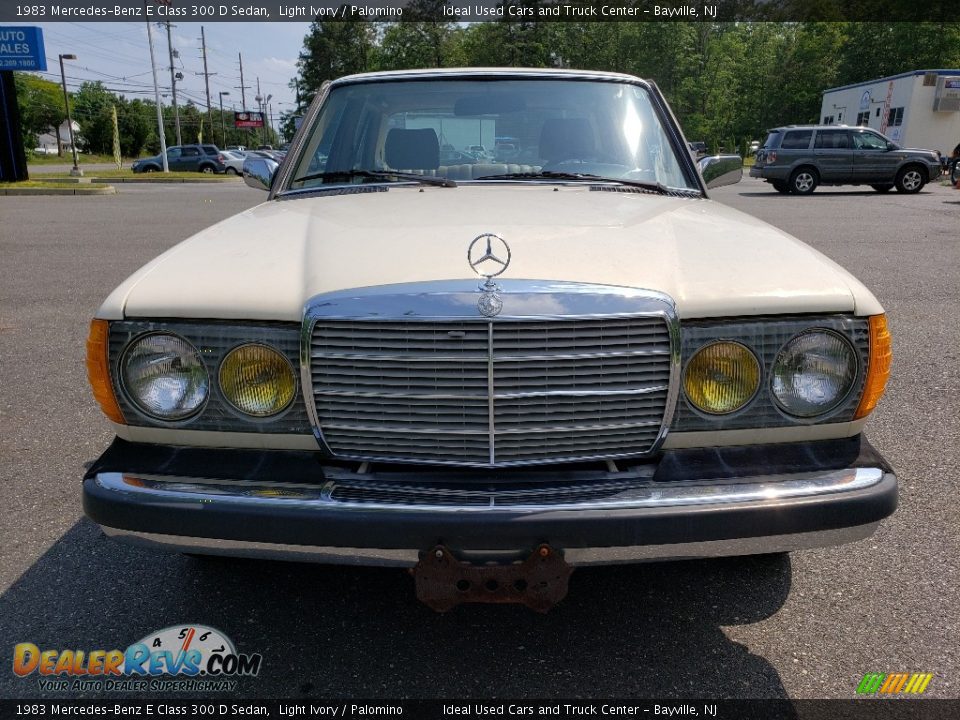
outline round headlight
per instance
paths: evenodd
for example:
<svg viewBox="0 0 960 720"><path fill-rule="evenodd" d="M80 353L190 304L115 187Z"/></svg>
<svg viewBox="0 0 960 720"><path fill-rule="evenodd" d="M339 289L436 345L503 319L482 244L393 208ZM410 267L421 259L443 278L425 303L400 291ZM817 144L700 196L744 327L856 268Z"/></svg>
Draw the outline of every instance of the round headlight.
<svg viewBox="0 0 960 720"><path fill-rule="evenodd" d="M780 351L776 357L771 375L771 389L777 403L785 412L798 417L808 418L823 414L835 408L846 398L856 379L858 365L856 351L846 339L832 331L817 330L805 332L791 339Z"/></svg>
<svg viewBox="0 0 960 720"><path fill-rule="evenodd" d="M198 352L191 344L179 336L168 333L155 333L141 337L130 344L124 354L121 364L122 385L126 393L136 406L146 414L165 420L181 420L197 412L206 400L209 389L209 377Z"/></svg>
<svg viewBox="0 0 960 720"><path fill-rule="evenodd" d="M265 417L277 414L289 406L295 396L297 384L295 372L287 358L275 349L261 344L247 344L238 347L229 352L222 362L219 373L219 384L224 396L231 405L241 412L258 417Z"/></svg>
<svg viewBox="0 0 960 720"><path fill-rule="evenodd" d="M728 414L741 408L753 398L759 388L761 371L757 358L746 346L735 342L720 341L709 344L699 349L688 362L684 377L684 387L687 398L697 409L710 414Z"/></svg>

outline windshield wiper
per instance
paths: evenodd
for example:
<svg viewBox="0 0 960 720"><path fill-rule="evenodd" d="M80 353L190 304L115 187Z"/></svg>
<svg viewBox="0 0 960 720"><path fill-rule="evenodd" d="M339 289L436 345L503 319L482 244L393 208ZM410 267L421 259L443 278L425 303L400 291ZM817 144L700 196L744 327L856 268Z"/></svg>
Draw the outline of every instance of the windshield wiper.
<svg viewBox="0 0 960 720"><path fill-rule="evenodd" d="M665 194L669 194L676 191L658 182L644 181L608 177L587 173L583 173L552 171L541 171L539 172L522 172L483 176L474 179L479 180L522 179L582 180L592 182L606 182L641 188Z"/></svg>
<svg viewBox="0 0 960 720"><path fill-rule="evenodd" d="M427 185L447 187L457 187L457 183L449 178L435 177L390 170L380 170L376 171L355 169L349 170L320 172L306 175L295 179L291 182L301 182L318 179L335 181L340 180L347 180L355 178L386 179L394 178L412 181Z"/></svg>

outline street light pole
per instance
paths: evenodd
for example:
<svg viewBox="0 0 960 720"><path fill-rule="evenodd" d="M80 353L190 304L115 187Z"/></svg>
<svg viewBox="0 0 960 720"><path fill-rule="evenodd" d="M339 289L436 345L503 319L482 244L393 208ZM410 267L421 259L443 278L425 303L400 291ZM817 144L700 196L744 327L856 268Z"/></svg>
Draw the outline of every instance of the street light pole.
<svg viewBox="0 0 960 720"><path fill-rule="evenodd" d="M225 138L225 130L223 110L223 95L230 95L230 91L220 91L219 94L220 114L221 126L221 138L222 140L221 145L225 147L226 143Z"/></svg>
<svg viewBox="0 0 960 720"><path fill-rule="evenodd" d="M74 177L81 177L83 173L78 166L78 157L74 135L72 118L70 110L69 99L65 75L64 60L77 60L76 55L72 54L59 54L59 59L67 120L73 160L73 166L69 174Z"/></svg>

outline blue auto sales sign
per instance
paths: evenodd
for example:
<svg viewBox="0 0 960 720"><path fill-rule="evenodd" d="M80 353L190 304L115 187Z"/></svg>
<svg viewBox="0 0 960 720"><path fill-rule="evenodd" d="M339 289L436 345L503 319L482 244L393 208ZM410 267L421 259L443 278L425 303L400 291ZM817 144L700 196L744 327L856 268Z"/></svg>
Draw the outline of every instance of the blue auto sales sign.
<svg viewBox="0 0 960 720"><path fill-rule="evenodd" d="M46 71L47 68L42 29L38 27L16 26L0 26L0 70L39 71Z"/></svg>

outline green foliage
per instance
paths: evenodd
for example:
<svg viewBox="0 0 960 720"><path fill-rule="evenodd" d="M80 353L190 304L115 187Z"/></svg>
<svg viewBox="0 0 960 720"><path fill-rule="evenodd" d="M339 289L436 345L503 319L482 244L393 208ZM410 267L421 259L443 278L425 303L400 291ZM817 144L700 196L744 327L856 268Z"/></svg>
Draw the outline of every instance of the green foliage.
<svg viewBox="0 0 960 720"><path fill-rule="evenodd" d="M72 100L73 117L81 127L80 140L77 146L86 151L104 154L112 153L112 121L110 107L117 102L116 96L104 88L102 82L84 82L74 96Z"/></svg>
<svg viewBox="0 0 960 720"><path fill-rule="evenodd" d="M60 85L44 79L37 75L17 72L14 77L18 105L20 110L22 131L22 144L28 150L32 150L36 145L37 136L51 130L57 130L66 117L62 90Z"/></svg>
<svg viewBox="0 0 960 720"><path fill-rule="evenodd" d="M759 22L755 23L655 22L538 22L524 18L465 25L420 20L415 22L380 24L378 34L369 27L344 28L340 22L315 22L308 34L299 60L301 87L315 93L322 81L355 71L450 66L498 66L565 67L625 72L654 80L667 96L689 139L705 140L711 148L743 149L753 139L762 140L766 129L779 124L816 121L824 89L915 69L960 67L960 23ZM423 18L437 18L444 0L414 0ZM511 4L536 10L543 0L522 0ZM826 9L833 0L823 0Z"/></svg>
<svg viewBox="0 0 960 720"><path fill-rule="evenodd" d="M372 24L367 22L315 20L304 39L304 45L297 64L300 71L300 87L307 103L318 92L324 81L367 70L370 56L374 46L375 32Z"/></svg>
<svg viewBox="0 0 960 720"><path fill-rule="evenodd" d="M151 133L150 115L154 110L154 105L148 105L140 100L134 100L130 102L119 102L117 108L121 151L123 156L130 157L136 157L140 155Z"/></svg>

